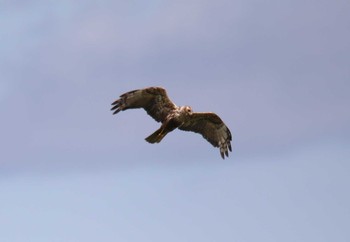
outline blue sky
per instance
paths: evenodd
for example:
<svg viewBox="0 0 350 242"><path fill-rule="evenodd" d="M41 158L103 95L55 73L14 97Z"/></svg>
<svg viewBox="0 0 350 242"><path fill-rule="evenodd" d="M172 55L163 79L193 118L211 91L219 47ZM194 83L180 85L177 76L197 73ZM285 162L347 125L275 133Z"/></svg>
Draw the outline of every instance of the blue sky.
<svg viewBox="0 0 350 242"><path fill-rule="evenodd" d="M0 213L0 234L4 241L204 241L341 241L349 241L350 207L349 185L350 159L350 81L350 19L349 15L350 5L347 1L190 1L1 1L0 6L0 106L1 110ZM151 145L143 140L160 126L141 110L131 110L112 117L109 104L124 92L147 86L164 86L176 105L191 105L194 111L214 111L220 116L233 132L233 151L228 159L222 161L219 152L197 134L177 131L171 133L160 144Z"/></svg>

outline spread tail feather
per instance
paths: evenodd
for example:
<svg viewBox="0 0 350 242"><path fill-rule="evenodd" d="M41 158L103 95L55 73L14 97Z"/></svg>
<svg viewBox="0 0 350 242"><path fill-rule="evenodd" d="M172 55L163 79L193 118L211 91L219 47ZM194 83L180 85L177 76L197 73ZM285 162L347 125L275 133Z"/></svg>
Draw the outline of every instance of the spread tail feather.
<svg viewBox="0 0 350 242"><path fill-rule="evenodd" d="M157 130L149 136L146 138L144 139L148 142L153 144L154 143L159 143L165 136L168 132L167 133L164 129L160 128Z"/></svg>

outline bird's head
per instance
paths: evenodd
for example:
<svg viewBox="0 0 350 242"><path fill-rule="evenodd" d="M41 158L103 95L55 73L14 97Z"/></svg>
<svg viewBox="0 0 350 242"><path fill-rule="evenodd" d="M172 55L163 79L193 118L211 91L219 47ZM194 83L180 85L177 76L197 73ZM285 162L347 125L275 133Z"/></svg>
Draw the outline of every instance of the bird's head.
<svg viewBox="0 0 350 242"><path fill-rule="evenodd" d="M192 108L189 106L182 106L180 109L181 112L186 114L191 115L192 113Z"/></svg>

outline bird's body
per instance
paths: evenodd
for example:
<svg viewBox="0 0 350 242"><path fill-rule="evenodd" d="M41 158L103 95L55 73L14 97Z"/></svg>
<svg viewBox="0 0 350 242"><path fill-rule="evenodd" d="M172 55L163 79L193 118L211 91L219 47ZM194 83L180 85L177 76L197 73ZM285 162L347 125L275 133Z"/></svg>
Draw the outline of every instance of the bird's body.
<svg viewBox="0 0 350 242"><path fill-rule="evenodd" d="M192 108L188 106L184 106L178 107L169 99L165 90L160 87L148 87L150 88L139 89L122 94L119 99L112 103L113 106L111 110L115 110L113 114L129 109L140 108L144 108L148 114L158 122L162 123L161 127L145 139L150 143L159 143L165 136L167 134L177 128L186 131L191 131L199 133L215 147L219 147L222 158L228 155L228 151L231 151L231 143L232 137L229 129L215 113L202 113L192 112Z"/></svg>
<svg viewBox="0 0 350 242"><path fill-rule="evenodd" d="M177 128L181 127L181 125L185 123L191 118L190 116L192 112L191 108L188 106L183 106L177 109L167 115L166 118L159 129L145 139L150 143L159 143L166 134L172 131Z"/></svg>

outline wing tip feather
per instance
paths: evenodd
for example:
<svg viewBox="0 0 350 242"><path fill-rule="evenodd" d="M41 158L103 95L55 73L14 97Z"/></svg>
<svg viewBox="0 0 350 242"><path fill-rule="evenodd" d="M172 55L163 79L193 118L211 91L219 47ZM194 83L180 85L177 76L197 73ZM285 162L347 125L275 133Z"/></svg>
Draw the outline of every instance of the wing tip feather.
<svg viewBox="0 0 350 242"><path fill-rule="evenodd" d="M225 159L225 157L224 153L220 151L220 152L222 159Z"/></svg>
<svg viewBox="0 0 350 242"><path fill-rule="evenodd" d="M114 115L120 112L122 110L118 109L114 111L113 114Z"/></svg>
<svg viewBox="0 0 350 242"><path fill-rule="evenodd" d="M117 100L110 104L112 105L116 105L120 103L120 99Z"/></svg>

